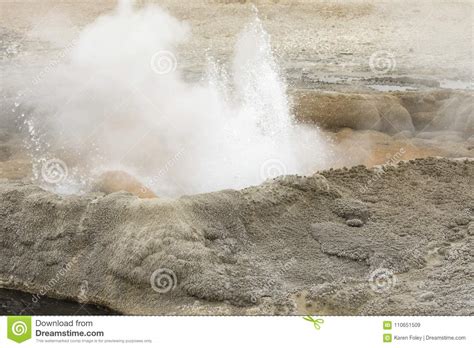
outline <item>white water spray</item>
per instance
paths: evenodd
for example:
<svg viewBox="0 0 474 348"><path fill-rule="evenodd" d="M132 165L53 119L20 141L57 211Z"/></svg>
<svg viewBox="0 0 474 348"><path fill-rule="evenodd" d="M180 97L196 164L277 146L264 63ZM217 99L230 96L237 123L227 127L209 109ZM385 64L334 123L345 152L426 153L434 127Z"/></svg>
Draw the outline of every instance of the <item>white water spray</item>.
<svg viewBox="0 0 474 348"><path fill-rule="evenodd" d="M73 169L68 172L89 177L107 170L124 170L137 177L160 196L173 196L232 188L236 189L258 184L268 178L286 174L309 174L323 167L327 157L327 148L318 129L296 124L291 114L286 85L271 50L270 39L257 15L244 29L238 38L229 72L210 58L206 78L200 83L186 83L181 75L180 58L176 53L177 46L189 38L189 27L155 6L134 10L129 1L121 1L118 9L113 13L99 18L84 29L72 50L68 63L57 68L44 83L42 90L46 92L33 98L35 108L55 117L45 119L53 136L47 140L59 145L68 158L61 158Z"/></svg>

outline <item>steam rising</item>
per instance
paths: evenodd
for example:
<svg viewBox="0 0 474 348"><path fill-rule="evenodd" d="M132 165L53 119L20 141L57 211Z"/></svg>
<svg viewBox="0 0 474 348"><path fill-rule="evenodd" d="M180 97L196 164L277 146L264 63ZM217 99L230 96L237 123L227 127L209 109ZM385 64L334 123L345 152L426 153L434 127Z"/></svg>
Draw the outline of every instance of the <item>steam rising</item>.
<svg viewBox="0 0 474 348"><path fill-rule="evenodd" d="M81 190L93 176L108 170L124 170L137 177L160 196L171 196L234 188L241 188L259 183L270 177L293 173L308 174L324 166L328 150L318 129L296 124L293 118L285 84L272 53L269 37L257 16L244 28L237 40L231 64L221 65L209 56L208 71L200 83L190 83L183 80L177 48L179 44L191 38L189 27L155 6L135 10L128 1L122 1L115 12L101 17L84 29L70 51L67 64L56 67L42 84L41 92L27 98L33 101L33 106L44 118L29 120L35 144L35 158L60 157L69 166L68 191ZM40 138L36 129L41 123L46 130Z"/></svg>

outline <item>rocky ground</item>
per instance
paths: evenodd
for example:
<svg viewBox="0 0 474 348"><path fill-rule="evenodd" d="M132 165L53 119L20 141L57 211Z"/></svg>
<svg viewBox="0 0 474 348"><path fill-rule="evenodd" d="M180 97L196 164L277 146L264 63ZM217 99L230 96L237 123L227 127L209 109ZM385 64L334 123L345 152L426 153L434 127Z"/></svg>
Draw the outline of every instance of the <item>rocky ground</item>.
<svg viewBox="0 0 474 348"><path fill-rule="evenodd" d="M473 160L454 160L427 158L371 170L363 166L321 172L310 177L286 176L240 191L230 190L175 199L141 199L126 193L59 196L26 182L4 180L0 185L0 214L2 218L0 278L3 287L101 305L128 314L317 314L472 315L473 270L472 259L474 193L472 187L474 164Z"/></svg>
<svg viewBox="0 0 474 348"><path fill-rule="evenodd" d="M15 95L24 87L24 75L39 77L56 67L82 27L113 7L114 1L76 2L26 1L1 3L0 48L1 93L0 118L0 313L75 314L125 313L130 314L216 314L473 315L473 192L474 125L472 71L472 4L468 2L404 2L354 1L347 3L327 1L256 1L259 13L290 88L297 121L319 126L331 144L334 155L326 170L307 177L284 176L255 187L178 198L140 199L155 195L126 173L105 173L89 193L81 196L60 196L35 186L32 168L30 134L19 126ZM199 80L206 65L202 47L223 61L229 60L236 35L254 11L247 1L159 1L170 13L191 23L193 38L180 48L179 65L189 80ZM42 22L57 23L62 32L55 41L46 42Z"/></svg>

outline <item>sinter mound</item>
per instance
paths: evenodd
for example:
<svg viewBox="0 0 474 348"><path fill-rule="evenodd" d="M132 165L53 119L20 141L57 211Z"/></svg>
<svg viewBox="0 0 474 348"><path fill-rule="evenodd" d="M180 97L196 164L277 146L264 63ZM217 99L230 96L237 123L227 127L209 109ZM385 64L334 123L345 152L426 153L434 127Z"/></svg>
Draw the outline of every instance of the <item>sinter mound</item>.
<svg viewBox="0 0 474 348"><path fill-rule="evenodd" d="M368 169L362 166L321 172L311 177L285 176L240 191L230 190L174 199L140 199L130 194L120 193L79 196L60 196L25 182L4 180L0 183L2 232L0 236L0 283L2 287L103 305L123 313L134 314L283 314L293 313L399 315L472 315L473 271L472 267L474 194L473 190L474 162L470 160L454 160L430 158L398 163L395 167ZM169 283L159 281L157 270L167 270Z"/></svg>

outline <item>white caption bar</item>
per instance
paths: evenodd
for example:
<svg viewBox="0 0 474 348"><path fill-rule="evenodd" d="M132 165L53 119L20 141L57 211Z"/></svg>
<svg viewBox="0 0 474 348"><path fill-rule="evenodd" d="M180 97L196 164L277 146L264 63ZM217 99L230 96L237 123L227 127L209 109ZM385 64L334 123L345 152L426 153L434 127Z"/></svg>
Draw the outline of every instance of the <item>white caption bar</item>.
<svg viewBox="0 0 474 348"><path fill-rule="evenodd" d="M18 340L22 347L38 346L47 347L59 347L83 345L90 347L117 346L184 347L184 346L229 347L261 346L266 347L296 347L310 344L314 347L344 346L359 347L418 347L422 346L439 347L454 347L473 346L472 317L305 317L298 316L290 317L124 317L120 316L104 317L82 316L35 316L31 317L0 317L0 347L18 347Z"/></svg>

